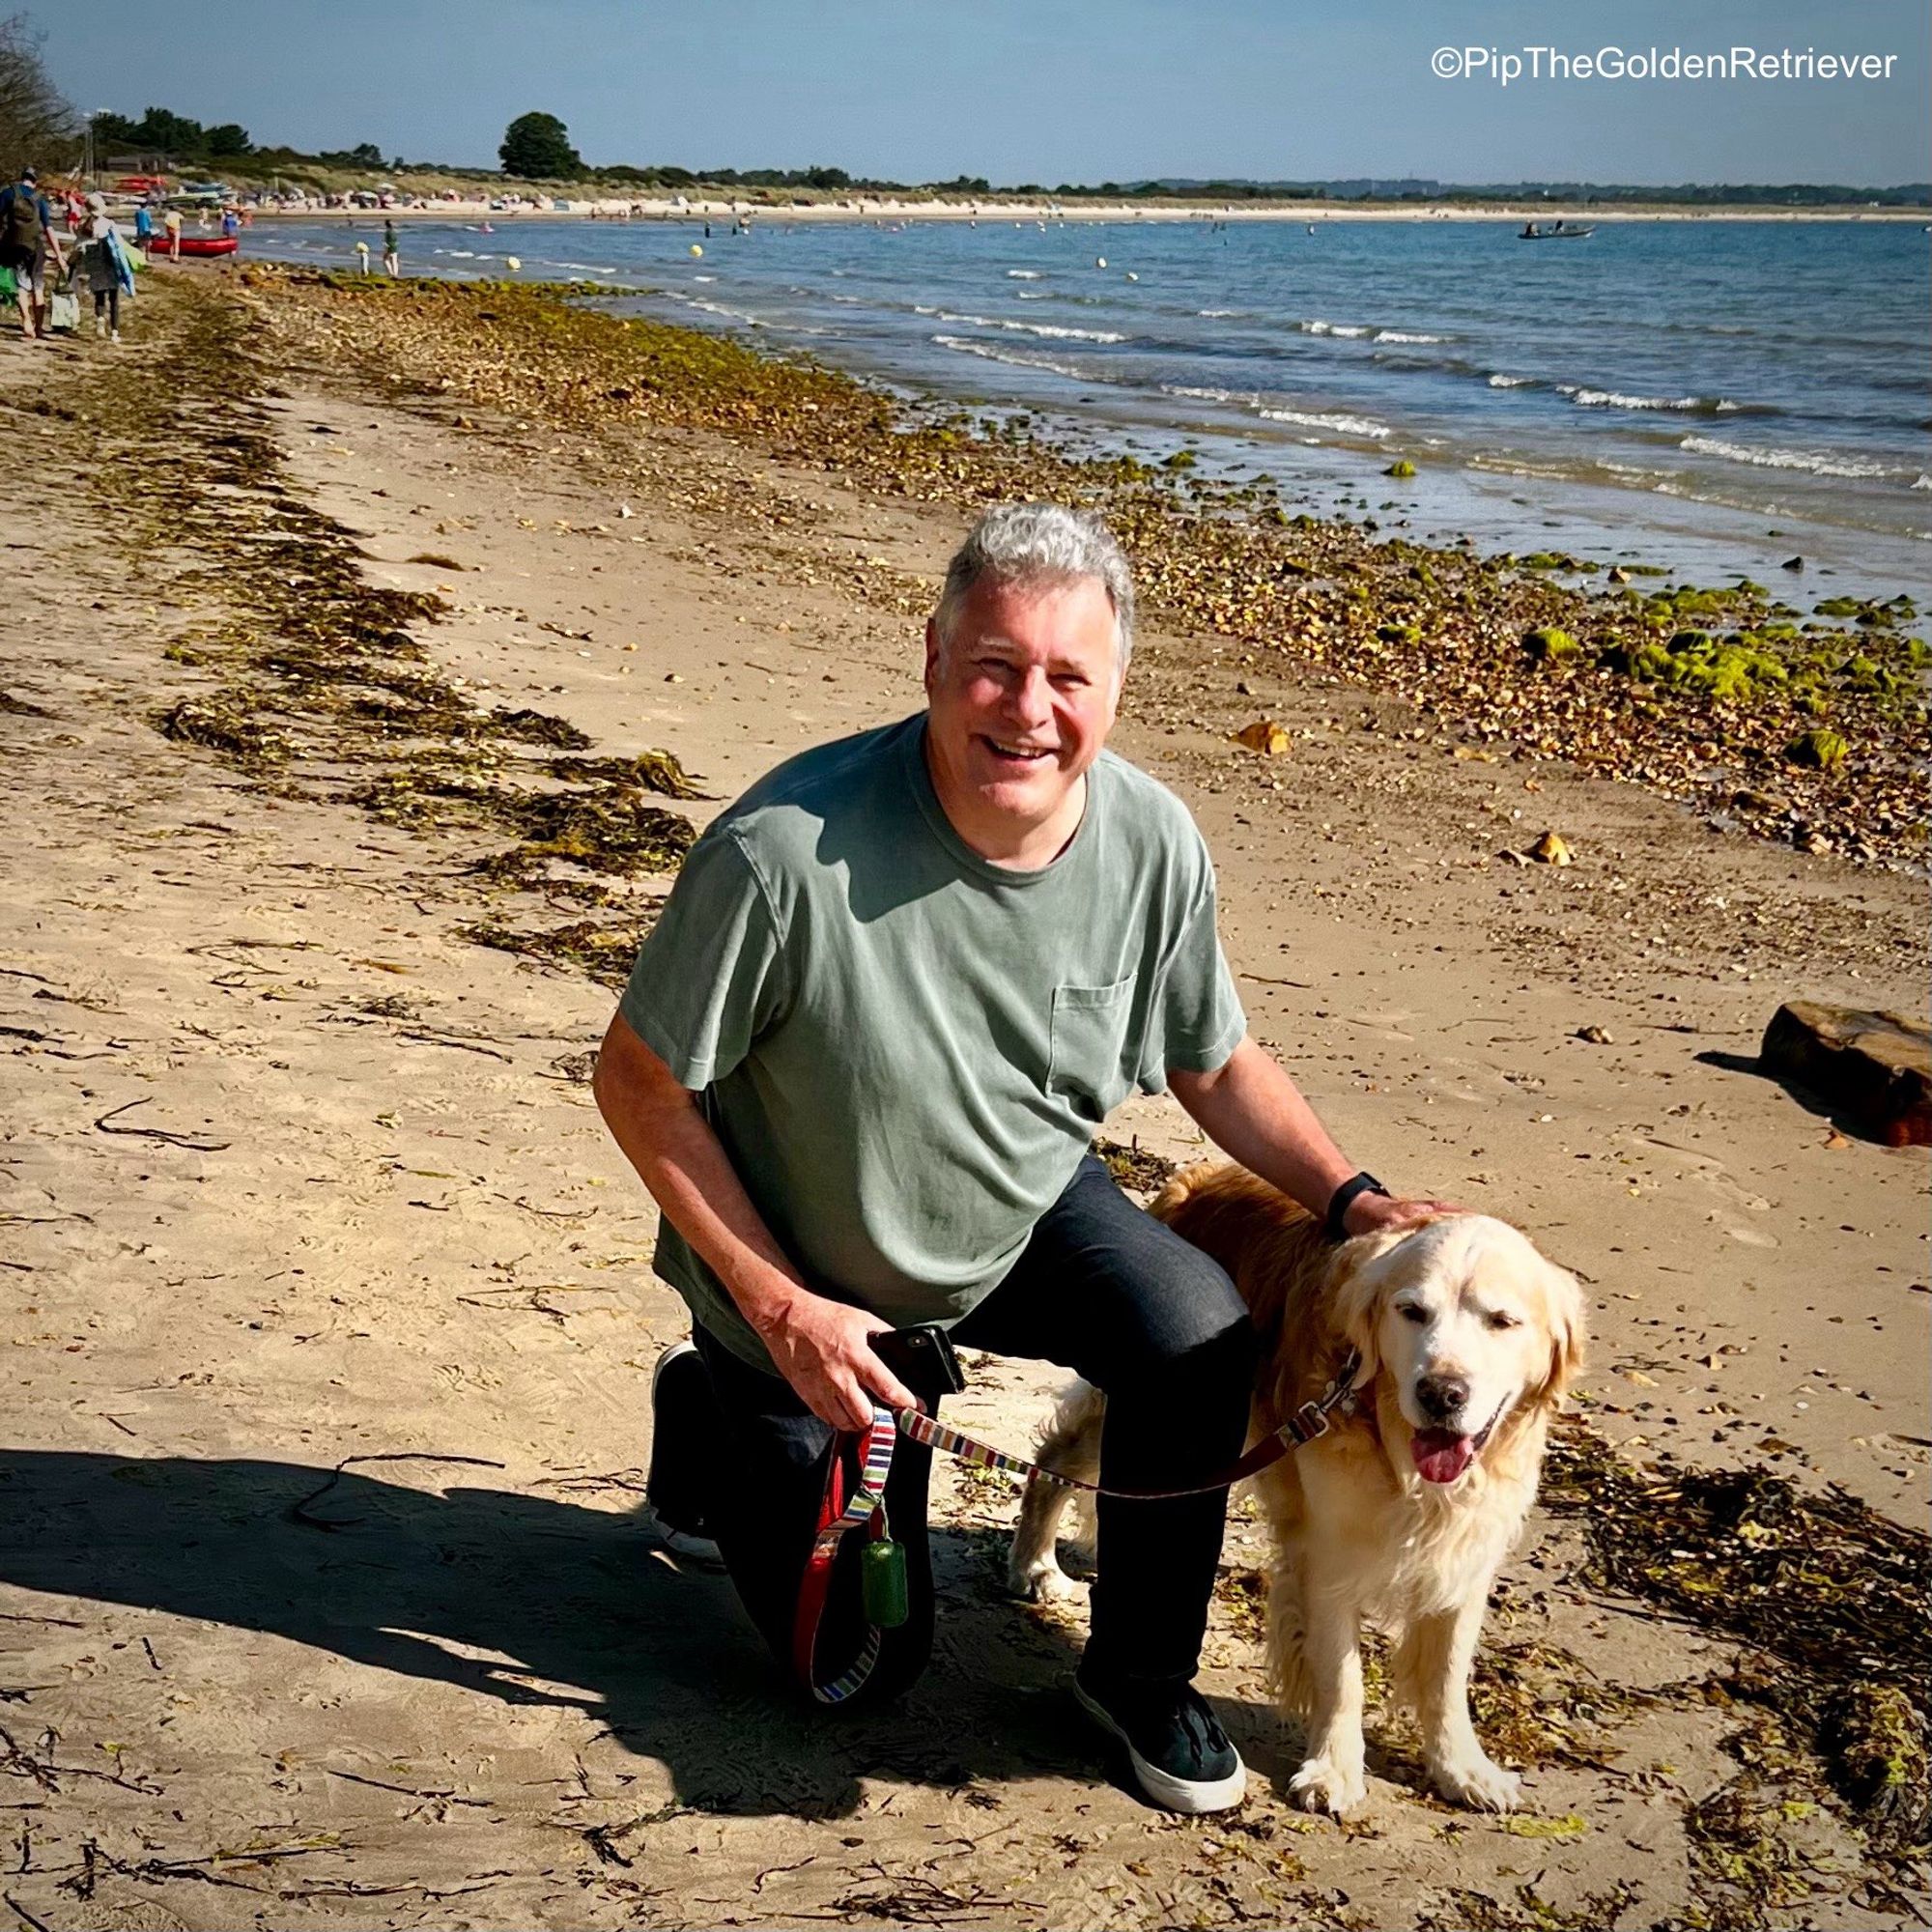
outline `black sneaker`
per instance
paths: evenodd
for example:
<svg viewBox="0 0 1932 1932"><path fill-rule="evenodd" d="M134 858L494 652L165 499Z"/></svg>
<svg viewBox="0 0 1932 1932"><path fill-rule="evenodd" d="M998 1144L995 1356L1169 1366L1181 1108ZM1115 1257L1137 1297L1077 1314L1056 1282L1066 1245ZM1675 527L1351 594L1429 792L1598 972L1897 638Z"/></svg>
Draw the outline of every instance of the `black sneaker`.
<svg viewBox="0 0 1932 1932"><path fill-rule="evenodd" d="M655 1366L651 1384L652 1442L646 1488L647 1507L667 1546L676 1554L696 1562L722 1566L722 1558L706 1518L702 1479L706 1433L716 1426L716 1403L705 1363L688 1339L667 1350Z"/></svg>
<svg viewBox="0 0 1932 1932"><path fill-rule="evenodd" d="M1146 1796L1162 1809L1188 1814L1209 1813L1233 1807L1243 1799L1245 1767L1208 1704L1191 1686L1116 1684L1075 1677L1074 1697L1098 1725L1125 1745L1135 1779Z"/></svg>

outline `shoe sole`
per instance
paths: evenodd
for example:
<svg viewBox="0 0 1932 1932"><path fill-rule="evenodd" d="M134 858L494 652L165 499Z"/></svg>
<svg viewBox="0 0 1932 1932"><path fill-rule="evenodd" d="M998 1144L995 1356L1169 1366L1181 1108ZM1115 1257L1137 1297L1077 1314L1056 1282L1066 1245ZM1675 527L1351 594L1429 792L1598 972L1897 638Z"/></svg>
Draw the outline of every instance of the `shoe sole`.
<svg viewBox="0 0 1932 1932"><path fill-rule="evenodd" d="M718 1543L709 1538L674 1527L665 1521L654 1508L648 1508L649 1521L666 1548L684 1561L701 1567L723 1571L725 1567Z"/></svg>
<svg viewBox="0 0 1932 1932"><path fill-rule="evenodd" d="M1075 1699L1095 1723L1126 1747L1134 1776L1147 1798L1164 1809L1187 1815L1199 1815L1229 1809L1240 1803L1245 1792L1245 1767L1236 1755L1236 1771L1219 1780L1190 1780L1178 1777L1144 1760L1116 1719L1075 1681L1073 1688Z"/></svg>

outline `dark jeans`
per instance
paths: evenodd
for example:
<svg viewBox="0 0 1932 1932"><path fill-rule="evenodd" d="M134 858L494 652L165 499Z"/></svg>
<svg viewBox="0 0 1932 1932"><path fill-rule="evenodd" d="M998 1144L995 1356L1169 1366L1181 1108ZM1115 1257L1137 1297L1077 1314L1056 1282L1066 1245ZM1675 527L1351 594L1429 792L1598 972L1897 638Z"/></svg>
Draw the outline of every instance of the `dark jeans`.
<svg viewBox="0 0 1932 1932"><path fill-rule="evenodd" d="M1234 1462L1244 1444L1256 1347L1245 1305L1220 1266L1130 1203L1091 1154L1042 1219L1007 1280L952 1331L955 1345L1062 1364L1107 1393L1100 1479L1108 1488L1181 1487ZM778 1655L789 1663L798 1586L814 1529L834 1431L813 1416L782 1379L749 1367L700 1326L695 1337L718 1396L719 1485L706 1510L745 1607ZM1158 1501L1100 1499L1098 1562L1085 1668L1110 1676L1180 1684L1194 1676L1222 1540L1227 1491ZM904 1689L925 1664L933 1631L926 1513L929 1452L900 1437L885 1493L893 1536L905 1547L913 1617L887 1636L867 1699ZM820 1643L821 1675L833 1675L848 1662L860 1636L855 1569L862 1534L844 1538Z"/></svg>

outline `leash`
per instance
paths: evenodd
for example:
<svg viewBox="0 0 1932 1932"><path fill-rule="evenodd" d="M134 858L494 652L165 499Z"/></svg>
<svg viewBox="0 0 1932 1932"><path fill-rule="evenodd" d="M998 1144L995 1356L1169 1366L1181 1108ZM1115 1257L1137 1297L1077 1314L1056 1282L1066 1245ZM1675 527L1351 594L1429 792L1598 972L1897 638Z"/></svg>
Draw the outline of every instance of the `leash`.
<svg viewBox="0 0 1932 1932"><path fill-rule="evenodd" d="M1359 1354L1351 1350L1320 1398L1300 1406L1292 1415L1232 1463L1205 1482L1179 1488L1132 1489L1111 1488L1069 1475L994 1448L951 1428L917 1409L902 1409L893 1415L898 1431L913 1440L979 1466L1023 1475L1063 1488L1119 1499L1162 1500L1211 1492L1243 1481L1329 1431L1331 1414L1351 1403L1361 1366Z"/></svg>
<svg viewBox="0 0 1932 1932"><path fill-rule="evenodd" d="M1333 1413L1351 1406L1362 1362L1352 1350L1321 1397L1302 1406L1225 1469L1203 1483L1173 1489L1115 1489L1063 1473L979 1441L912 1407L895 1411L877 1406L863 1439L857 1481L846 1497L842 1435L831 1456L814 1539L801 1584L794 1628L793 1660L796 1674L817 1702L830 1706L847 1701L867 1682L878 1662L885 1631L905 1624L909 1609L904 1548L891 1538L883 1496L897 1435L979 1467L1001 1470L1100 1496L1145 1500L1174 1499L1231 1488L1330 1431ZM821 1685L816 1672L817 1641L836 1559L844 1536L863 1526L869 1540L861 1559L861 1587L867 1631L854 1662L834 1681Z"/></svg>

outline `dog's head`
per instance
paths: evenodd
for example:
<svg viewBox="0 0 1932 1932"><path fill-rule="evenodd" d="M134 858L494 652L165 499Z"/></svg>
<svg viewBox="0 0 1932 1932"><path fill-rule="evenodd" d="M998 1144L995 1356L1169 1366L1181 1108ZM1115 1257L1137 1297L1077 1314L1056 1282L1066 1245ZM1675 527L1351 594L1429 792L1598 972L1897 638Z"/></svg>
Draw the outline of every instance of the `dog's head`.
<svg viewBox="0 0 1932 1932"><path fill-rule="evenodd" d="M1512 1419L1554 1405L1581 1366L1584 1321L1582 1295L1573 1276L1545 1259L1518 1230L1486 1215L1445 1214L1411 1231L1380 1233L1347 1244L1337 1259L1342 1269L1333 1303L1337 1323L1362 1358L1361 1383L1378 1371L1388 1378L1413 1471L1428 1484L1456 1483ZM1399 1467L1405 1444L1388 1445Z"/></svg>

